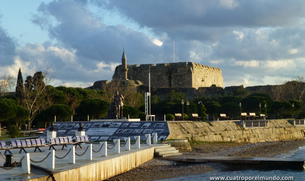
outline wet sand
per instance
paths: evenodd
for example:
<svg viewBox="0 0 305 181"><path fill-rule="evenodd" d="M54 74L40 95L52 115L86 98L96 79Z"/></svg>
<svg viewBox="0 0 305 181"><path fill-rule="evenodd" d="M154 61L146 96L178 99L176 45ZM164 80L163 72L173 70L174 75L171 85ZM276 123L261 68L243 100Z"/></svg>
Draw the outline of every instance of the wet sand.
<svg viewBox="0 0 305 181"><path fill-rule="evenodd" d="M284 154L296 150L300 147L305 146L305 140L291 140L289 141L270 142L254 143L220 143L216 142L210 143L201 143L193 146L192 151L184 152L181 157L204 156L234 156L257 157L273 157L277 155ZM137 181L147 181L164 179L171 178L188 175L197 174L208 172L218 168L222 166L221 164L210 164L206 163L194 164L183 164L165 160L155 158L127 172L108 179L110 181L128 181L132 180Z"/></svg>

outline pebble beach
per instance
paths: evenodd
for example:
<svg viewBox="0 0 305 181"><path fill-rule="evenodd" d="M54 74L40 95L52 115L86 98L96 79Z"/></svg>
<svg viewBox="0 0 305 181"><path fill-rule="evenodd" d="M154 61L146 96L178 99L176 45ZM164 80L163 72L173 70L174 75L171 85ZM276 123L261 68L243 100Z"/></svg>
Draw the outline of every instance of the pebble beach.
<svg viewBox="0 0 305 181"><path fill-rule="evenodd" d="M200 143L192 146L192 151L183 151L181 157L185 157L189 158L201 156L205 157L208 156L232 156L255 157L273 157L282 154L286 154L296 150L300 147L305 146L305 140L295 140L272 142L250 143L235 143L213 142ZM198 174L207 172L212 171L224 165L220 164L203 163L191 164L179 163L156 158L155 158L125 173L124 173L108 179L110 181L127 181L131 180L140 181L148 181L165 179L178 177L181 176Z"/></svg>

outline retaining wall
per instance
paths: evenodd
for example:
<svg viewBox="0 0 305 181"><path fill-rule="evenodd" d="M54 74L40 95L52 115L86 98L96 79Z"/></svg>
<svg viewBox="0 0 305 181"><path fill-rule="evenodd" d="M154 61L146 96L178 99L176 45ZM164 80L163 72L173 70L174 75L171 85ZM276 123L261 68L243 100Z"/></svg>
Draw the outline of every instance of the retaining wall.
<svg viewBox="0 0 305 181"><path fill-rule="evenodd" d="M120 155L108 156L107 159L100 161L90 163L77 168L66 170L61 171L53 174L55 180L62 181L97 181L104 180L119 174L123 173L132 169L154 158L154 147L146 149L142 150L138 150L133 152ZM30 179L30 181L43 181L50 180L49 176L41 177L40 178Z"/></svg>
<svg viewBox="0 0 305 181"><path fill-rule="evenodd" d="M233 121L222 121L208 122L190 121L178 121L168 122L168 125L170 134L167 139L194 139L198 141L217 142L249 142L254 143L258 142L275 141L297 139L305 139L305 126L294 126L290 124L287 120L269 120L269 127L251 128L244 128L237 124Z"/></svg>

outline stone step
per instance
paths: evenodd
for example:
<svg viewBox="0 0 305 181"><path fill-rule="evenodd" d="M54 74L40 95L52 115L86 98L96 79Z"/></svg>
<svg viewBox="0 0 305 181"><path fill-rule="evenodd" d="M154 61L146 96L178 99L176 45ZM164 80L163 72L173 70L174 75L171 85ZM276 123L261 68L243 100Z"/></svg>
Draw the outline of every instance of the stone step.
<svg viewBox="0 0 305 181"><path fill-rule="evenodd" d="M160 152L165 151L176 150L176 148L174 147L168 147L164 148L155 148L155 152Z"/></svg>
<svg viewBox="0 0 305 181"><path fill-rule="evenodd" d="M179 153L179 150L163 150L165 151L155 152L159 155L162 155L174 153Z"/></svg>
<svg viewBox="0 0 305 181"><path fill-rule="evenodd" d="M176 153L168 154L160 156L160 157L164 157L177 156L182 155L182 153L178 152L180 153Z"/></svg>
<svg viewBox="0 0 305 181"><path fill-rule="evenodd" d="M171 147L170 145L166 144L163 145L156 148L155 148L154 152L155 150L155 154L153 154L157 157L164 157L175 156L183 154L178 152L180 151L175 148L176 147Z"/></svg>

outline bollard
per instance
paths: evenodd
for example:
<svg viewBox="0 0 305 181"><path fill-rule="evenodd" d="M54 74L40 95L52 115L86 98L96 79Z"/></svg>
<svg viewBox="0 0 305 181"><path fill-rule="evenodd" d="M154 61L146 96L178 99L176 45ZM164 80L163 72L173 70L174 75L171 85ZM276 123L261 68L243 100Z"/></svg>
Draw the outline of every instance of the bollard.
<svg viewBox="0 0 305 181"><path fill-rule="evenodd" d="M126 144L125 145L125 149L126 151L130 151L130 137L125 137L127 138L124 138Z"/></svg>
<svg viewBox="0 0 305 181"><path fill-rule="evenodd" d="M30 160L30 153L26 153L24 154L20 154L21 160L22 158L22 164L21 162L22 168L22 173L25 174L29 174L31 173Z"/></svg>
<svg viewBox="0 0 305 181"><path fill-rule="evenodd" d="M6 152L8 151L5 151L5 155L6 159L4 160L6 160L4 164L4 167L12 167L13 159L12 160L13 156L13 155L10 151Z"/></svg>
<svg viewBox="0 0 305 181"><path fill-rule="evenodd" d="M140 136L134 136L134 137L136 141L136 143L135 144L137 149L141 148L140 147L140 140L141 142Z"/></svg>
<svg viewBox="0 0 305 181"><path fill-rule="evenodd" d="M115 145L114 149L115 153L120 153L120 139L114 139L113 141Z"/></svg>
<svg viewBox="0 0 305 181"><path fill-rule="evenodd" d="M73 145L68 145L67 149L68 151L71 150L68 155L69 164L75 164L75 146Z"/></svg>
<svg viewBox="0 0 305 181"><path fill-rule="evenodd" d="M107 141L103 142L100 142L100 145L104 145L103 146L101 153L103 153L101 155L102 157L106 157L107 155Z"/></svg>
<svg viewBox="0 0 305 181"><path fill-rule="evenodd" d="M53 149L49 150L46 151L48 155L50 152L50 154L47 159L47 168L50 169L55 169L55 150Z"/></svg>
<svg viewBox="0 0 305 181"><path fill-rule="evenodd" d="M146 143L147 145L151 145L151 135L149 134L145 134L146 138Z"/></svg>
<svg viewBox="0 0 305 181"><path fill-rule="evenodd" d="M87 152L86 153L86 160L92 160L92 144L90 143L91 144L87 144L88 148Z"/></svg>
<svg viewBox="0 0 305 181"><path fill-rule="evenodd" d="M158 140L158 138L157 133L153 133L152 136L153 134L153 144L157 144Z"/></svg>

